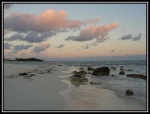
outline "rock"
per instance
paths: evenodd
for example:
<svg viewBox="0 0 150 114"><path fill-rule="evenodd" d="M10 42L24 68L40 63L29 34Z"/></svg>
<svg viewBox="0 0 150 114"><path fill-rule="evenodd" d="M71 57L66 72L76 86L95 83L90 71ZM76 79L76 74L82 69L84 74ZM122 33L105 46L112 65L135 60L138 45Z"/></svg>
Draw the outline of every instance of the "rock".
<svg viewBox="0 0 150 114"><path fill-rule="evenodd" d="M77 79L77 77L81 78L81 75L76 74L70 77L76 77Z"/></svg>
<svg viewBox="0 0 150 114"><path fill-rule="evenodd" d="M18 75L29 75L26 73L21 73Z"/></svg>
<svg viewBox="0 0 150 114"><path fill-rule="evenodd" d="M121 70L123 71L123 69L124 71L123 66L121 66L120 69Z"/></svg>
<svg viewBox="0 0 150 114"><path fill-rule="evenodd" d="M81 67L78 69L82 70L85 68Z"/></svg>
<svg viewBox="0 0 150 114"><path fill-rule="evenodd" d="M63 65L59 65L57 66L61 66Z"/></svg>
<svg viewBox="0 0 150 114"><path fill-rule="evenodd" d="M72 76L71 77L71 81L76 81L83 82L87 82L89 80L87 78L82 75L76 74Z"/></svg>
<svg viewBox="0 0 150 114"><path fill-rule="evenodd" d="M113 69L115 72L116 68L117 67L112 67L109 69Z"/></svg>
<svg viewBox="0 0 150 114"><path fill-rule="evenodd" d="M76 70L71 73L75 74L77 73L77 72Z"/></svg>
<svg viewBox="0 0 150 114"><path fill-rule="evenodd" d="M46 70L49 72L50 72L50 70Z"/></svg>
<svg viewBox="0 0 150 114"><path fill-rule="evenodd" d="M82 70L78 72L77 71L73 71L74 74L81 75L86 75L88 73L86 71Z"/></svg>
<svg viewBox="0 0 150 114"><path fill-rule="evenodd" d="M112 73L111 76L116 78Z"/></svg>
<svg viewBox="0 0 150 114"><path fill-rule="evenodd" d="M92 75L101 76L105 75L109 75L110 71L108 67L102 67L100 68L96 68L92 73Z"/></svg>
<svg viewBox="0 0 150 114"><path fill-rule="evenodd" d="M129 69L128 71L134 71L130 69Z"/></svg>
<svg viewBox="0 0 150 114"><path fill-rule="evenodd" d="M124 71L120 71L119 75L120 74L121 75L125 75L125 72Z"/></svg>
<svg viewBox="0 0 150 114"><path fill-rule="evenodd" d="M89 71L94 71L96 69L89 67L86 69Z"/></svg>
<svg viewBox="0 0 150 114"><path fill-rule="evenodd" d="M95 84L93 85L102 84L99 82L92 82L94 81L90 82L90 84Z"/></svg>
<svg viewBox="0 0 150 114"><path fill-rule="evenodd" d="M83 77L71 77L71 81L75 81L82 82L87 82L89 80L87 78Z"/></svg>
<svg viewBox="0 0 150 114"><path fill-rule="evenodd" d="M128 77L138 78L146 80L147 78L145 75L141 74L127 74L127 78Z"/></svg>
<svg viewBox="0 0 150 114"><path fill-rule="evenodd" d="M38 72L38 74L43 74L43 72Z"/></svg>
<svg viewBox="0 0 150 114"><path fill-rule="evenodd" d="M88 74L91 74L91 72L88 72Z"/></svg>
<svg viewBox="0 0 150 114"><path fill-rule="evenodd" d="M35 74L30 74L30 77L35 76Z"/></svg>
<svg viewBox="0 0 150 114"><path fill-rule="evenodd" d="M134 94L133 91L132 92L129 88L127 91L126 89L126 95L129 96L133 95Z"/></svg>
<svg viewBox="0 0 150 114"><path fill-rule="evenodd" d="M79 79L83 82L87 82L88 80L88 79L84 77L83 79L83 77Z"/></svg>

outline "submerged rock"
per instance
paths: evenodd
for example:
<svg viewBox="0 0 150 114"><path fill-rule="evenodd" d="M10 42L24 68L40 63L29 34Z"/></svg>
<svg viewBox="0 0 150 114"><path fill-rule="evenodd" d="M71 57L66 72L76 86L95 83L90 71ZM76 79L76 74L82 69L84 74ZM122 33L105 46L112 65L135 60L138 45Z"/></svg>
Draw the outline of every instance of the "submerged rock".
<svg viewBox="0 0 150 114"><path fill-rule="evenodd" d="M92 82L94 81L90 82L90 84L97 85L98 84L102 84L99 82Z"/></svg>
<svg viewBox="0 0 150 114"><path fill-rule="evenodd" d="M109 69L113 69L115 72L116 68L117 67L112 67Z"/></svg>
<svg viewBox="0 0 150 114"><path fill-rule="evenodd" d="M119 75L120 74L121 75L125 75L125 72L124 71L120 71Z"/></svg>
<svg viewBox="0 0 150 114"><path fill-rule="evenodd" d="M146 80L147 78L145 75L141 74L127 74L127 78L128 77L138 78Z"/></svg>
<svg viewBox="0 0 150 114"><path fill-rule="evenodd" d="M71 76L71 81L76 81L83 82L87 82L89 80L87 78L78 74L74 74L76 75Z"/></svg>
<svg viewBox="0 0 150 114"><path fill-rule="evenodd" d="M116 78L112 73L111 76Z"/></svg>
<svg viewBox="0 0 150 114"><path fill-rule="evenodd" d="M127 91L126 89L126 95L129 96L133 95L134 94L133 91L132 92L129 88Z"/></svg>
<svg viewBox="0 0 150 114"><path fill-rule="evenodd" d="M130 69L129 69L128 71L134 71Z"/></svg>
<svg viewBox="0 0 150 114"><path fill-rule="evenodd" d="M86 75L88 73L86 71L82 70L78 72L76 70L72 72L73 74L78 75Z"/></svg>
<svg viewBox="0 0 150 114"><path fill-rule="evenodd" d="M101 76L105 75L109 75L110 71L108 67L102 67L100 68L96 68L92 73L92 75Z"/></svg>

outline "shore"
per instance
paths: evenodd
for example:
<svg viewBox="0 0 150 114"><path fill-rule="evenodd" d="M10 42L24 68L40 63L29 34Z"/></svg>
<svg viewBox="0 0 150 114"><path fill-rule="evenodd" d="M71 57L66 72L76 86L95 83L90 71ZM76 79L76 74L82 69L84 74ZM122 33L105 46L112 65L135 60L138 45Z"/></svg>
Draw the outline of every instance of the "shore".
<svg viewBox="0 0 150 114"><path fill-rule="evenodd" d="M6 64L4 64L4 110L8 111L9 110L46 110L50 111L54 110L58 111L58 110L62 111L67 110L100 110L98 111L105 110L140 110L146 110L146 107L135 100L127 97L118 97L115 93L115 92L107 89L101 88L99 88L93 85L90 85L89 82L87 84L83 84L80 86L74 86L70 81L68 77L72 75L71 72L67 74L68 70L68 66L59 66L55 65L48 68L46 66L40 65L42 66L28 65ZM23 76L19 76L19 73L23 73L24 72L31 72L28 74L35 74L35 76L29 77L27 78ZM53 69L50 72L49 71L48 73L49 69Z"/></svg>
<svg viewBox="0 0 150 114"><path fill-rule="evenodd" d="M49 74L36 74L36 76L32 77L29 79L24 78L20 76L11 78L10 77L15 75L20 73L21 72L25 72L30 71L31 73L34 69L38 69L37 68L36 66L28 65L20 65L4 64L4 106L4 110L62 110L64 106L64 99L58 92L65 89L67 87L64 83L60 83L60 79L57 77L57 73ZM6 76L10 76L5 78L5 74L7 74Z"/></svg>

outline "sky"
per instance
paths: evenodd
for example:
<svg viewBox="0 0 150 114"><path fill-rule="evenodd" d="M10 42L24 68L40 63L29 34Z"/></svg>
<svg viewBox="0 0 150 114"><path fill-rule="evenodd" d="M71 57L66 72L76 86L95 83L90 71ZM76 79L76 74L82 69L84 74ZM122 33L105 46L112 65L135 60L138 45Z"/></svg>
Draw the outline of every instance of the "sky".
<svg viewBox="0 0 150 114"><path fill-rule="evenodd" d="M107 60L107 58L111 60L128 59L126 60L145 59L146 57L146 20L146 4L104 4L100 3L94 4L53 4L49 3L43 4L39 3L39 4L33 3L35 4L25 3L20 4L12 3L14 4L7 3L3 3L3 11L4 15L3 19L4 43L4 58L12 59L15 58L25 58L34 57L46 60Z"/></svg>

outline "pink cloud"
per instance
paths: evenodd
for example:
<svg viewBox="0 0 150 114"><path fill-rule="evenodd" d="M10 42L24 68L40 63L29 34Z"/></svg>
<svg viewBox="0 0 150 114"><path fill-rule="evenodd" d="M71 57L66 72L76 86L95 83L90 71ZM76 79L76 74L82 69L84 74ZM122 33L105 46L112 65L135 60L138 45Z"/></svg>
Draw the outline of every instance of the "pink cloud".
<svg viewBox="0 0 150 114"><path fill-rule="evenodd" d="M76 20L72 20L67 18L67 13L63 10L61 10L57 12L56 11L52 9L49 9L43 12L39 15L31 14L20 13L18 12L14 13L9 16L5 18L4 19L4 28L7 29L14 31L23 32L33 31L38 32L58 31L61 29L75 29L79 28L83 25L95 23L99 22L99 19L89 19L84 21Z"/></svg>
<svg viewBox="0 0 150 114"><path fill-rule="evenodd" d="M99 27L100 26L95 26L87 27L81 30L79 36L70 36L67 38L65 39L68 40L78 41L80 42L87 41L95 39L99 42L103 42L109 38L107 36L110 31L118 27L118 23L116 22L112 23L112 24Z"/></svg>

